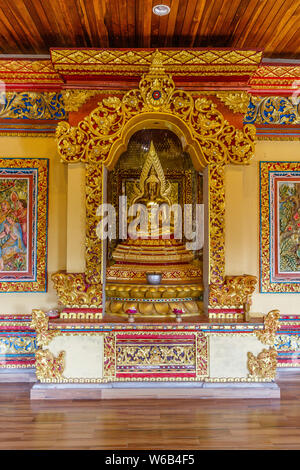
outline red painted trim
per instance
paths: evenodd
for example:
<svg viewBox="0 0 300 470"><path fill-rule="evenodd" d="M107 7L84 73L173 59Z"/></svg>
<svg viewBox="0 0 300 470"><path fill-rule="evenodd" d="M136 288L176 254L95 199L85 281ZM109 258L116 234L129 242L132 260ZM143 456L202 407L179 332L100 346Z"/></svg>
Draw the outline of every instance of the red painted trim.
<svg viewBox="0 0 300 470"><path fill-rule="evenodd" d="M184 335L179 333L177 334L160 334L159 336L154 334L143 334L145 335L141 336L139 334L133 335L135 334L120 334L116 333L116 339L120 341L123 340L175 340L173 341L180 340L185 340L189 339L194 341L195 340L195 336L193 333L188 335Z"/></svg>
<svg viewBox="0 0 300 470"><path fill-rule="evenodd" d="M86 307L88 308L84 308L80 307L82 308L65 308L64 307L63 312L70 313L81 313L79 312L88 313L100 313L102 312L102 308L92 308Z"/></svg>
<svg viewBox="0 0 300 470"><path fill-rule="evenodd" d="M177 372L178 373L172 372L168 373L116 373L116 378L120 378L124 377L129 378L168 378L168 377L181 378L185 377L190 378L195 378L196 376L195 372L188 373L186 372L183 373Z"/></svg>

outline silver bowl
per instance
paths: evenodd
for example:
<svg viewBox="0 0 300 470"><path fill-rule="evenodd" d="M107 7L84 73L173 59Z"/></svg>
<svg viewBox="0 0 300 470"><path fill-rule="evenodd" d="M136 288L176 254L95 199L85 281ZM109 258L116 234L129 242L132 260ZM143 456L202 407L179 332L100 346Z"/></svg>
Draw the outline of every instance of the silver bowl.
<svg viewBox="0 0 300 470"><path fill-rule="evenodd" d="M147 283L151 285L159 285L161 282L162 274L160 273L146 273Z"/></svg>

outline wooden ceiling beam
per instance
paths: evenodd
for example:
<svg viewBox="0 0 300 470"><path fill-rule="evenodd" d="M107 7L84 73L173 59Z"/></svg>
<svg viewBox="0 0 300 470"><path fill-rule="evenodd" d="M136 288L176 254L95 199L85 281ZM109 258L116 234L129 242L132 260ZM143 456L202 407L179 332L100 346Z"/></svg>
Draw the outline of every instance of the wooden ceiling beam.
<svg viewBox="0 0 300 470"><path fill-rule="evenodd" d="M241 47L247 47L248 41L248 37L252 38L251 37L254 26L259 23L259 19L263 14L264 9L267 7L268 3L269 2L273 0L263 0L258 2L257 6L254 10L252 14L249 18L249 20L244 30L239 39L239 44L241 44Z"/></svg>
<svg viewBox="0 0 300 470"><path fill-rule="evenodd" d="M278 24L277 33L271 38L266 45L265 50L266 52L270 52L278 43L278 47L281 48L281 44L285 44L286 38L289 33L289 31L295 24L299 32L299 19L300 19L299 15L300 7L298 2L293 2L290 6L285 12ZM296 10L298 12L296 15Z"/></svg>
<svg viewBox="0 0 300 470"><path fill-rule="evenodd" d="M142 9L141 7L140 13L143 15L142 22L142 46L140 47L150 48L151 46L151 28L153 15L152 8L152 0L140 0Z"/></svg>
<svg viewBox="0 0 300 470"><path fill-rule="evenodd" d="M158 4L163 0L4 0L0 0L0 51L10 54L44 54L49 52L50 47L93 47L106 48L199 47L231 47L237 49L264 49L269 57L299 57L300 19L300 10L299 1L291 0L164 0L171 10L169 15L162 17L152 14L152 6Z"/></svg>
<svg viewBox="0 0 300 470"><path fill-rule="evenodd" d="M176 21L178 10L179 4L179 0L172 0L171 3L171 8L170 13L168 17L168 22L167 29L164 41L164 47L169 47L172 45L175 28Z"/></svg>
<svg viewBox="0 0 300 470"><path fill-rule="evenodd" d="M136 46L136 25L135 4L135 0L127 0L127 21L128 41L128 47L132 48Z"/></svg>
<svg viewBox="0 0 300 470"><path fill-rule="evenodd" d="M205 35L205 31L209 20L210 14L212 10L214 5L213 2L205 2L205 6L201 20L199 25L197 37L194 45L199 47L207 45L205 41L206 41Z"/></svg>
<svg viewBox="0 0 300 470"><path fill-rule="evenodd" d="M180 35L182 39L182 45L187 47L190 42L191 26L192 21L195 11L197 3L197 0L190 0L187 5L186 8L184 19L183 21Z"/></svg>
<svg viewBox="0 0 300 470"><path fill-rule="evenodd" d="M198 0L197 3L191 24L190 31L190 38L189 47L193 47L198 30L203 14L206 2L206 0Z"/></svg>
<svg viewBox="0 0 300 470"><path fill-rule="evenodd" d="M109 47L109 40L107 28L105 24L105 18L107 6L106 0L91 0L92 2L94 12L95 16L96 30L98 31L99 45L101 47Z"/></svg>
<svg viewBox="0 0 300 470"><path fill-rule="evenodd" d="M4 24L6 25L7 29L11 31L16 38L18 45L23 52L29 49L31 52L36 53L35 47L31 44L30 40L27 35L20 22L16 17L16 11L11 10L10 4L6 0L2 0L0 6L1 18Z"/></svg>
<svg viewBox="0 0 300 470"><path fill-rule="evenodd" d="M232 45L232 47L238 47L238 45L246 30L249 26L252 18L252 16L258 7L261 2L261 0L244 0L246 4L245 6L245 10L243 11L243 15L241 16L234 29L232 35L233 40Z"/></svg>
<svg viewBox="0 0 300 470"><path fill-rule="evenodd" d="M212 29L210 36L213 37L220 38L217 45L230 46L232 38L231 37L234 26L232 20L240 5L241 1L239 0L227 0L223 2L221 10L219 15Z"/></svg>

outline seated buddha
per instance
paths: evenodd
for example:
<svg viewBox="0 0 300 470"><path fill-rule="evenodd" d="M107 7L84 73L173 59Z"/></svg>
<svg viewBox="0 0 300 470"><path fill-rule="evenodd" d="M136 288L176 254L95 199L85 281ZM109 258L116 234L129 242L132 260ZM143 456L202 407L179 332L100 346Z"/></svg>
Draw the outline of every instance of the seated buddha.
<svg viewBox="0 0 300 470"><path fill-rule="evenodd" d="M152 167L149 175L145 182L145 190L141 196L136 196L132 202L138 206L135 220L129 213L129 225L128 230L130 238L170 238L174 232L174 218L172 213L172 219L169 215L171 203L167 197L161 194L161 186L160 181L155 171L154 167Z"/></svg>
<svg viewBox="0 0 300 470"><path fill-rule="evenodd" d="M146 282L146 273L153 272L162 274L161 284L189 282L197 283L202 282L202 274L200 266L194 259L193 253L185 248L185 243L174 236L174 212L170 213L171 202L169 196L171 189L170 181L166 181L163 169L152 141L143 167L139 181L135 184L132 202L135 213L129 212L128 240L119 243L113 252L112 257L115 263L107 269L106 278L108 282L113 281L139 283Z"/></svg>

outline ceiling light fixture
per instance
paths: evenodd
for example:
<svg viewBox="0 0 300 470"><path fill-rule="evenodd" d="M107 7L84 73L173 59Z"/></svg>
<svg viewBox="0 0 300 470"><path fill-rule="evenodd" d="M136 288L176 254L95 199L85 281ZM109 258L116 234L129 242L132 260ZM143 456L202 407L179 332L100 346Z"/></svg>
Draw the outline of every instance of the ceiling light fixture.
<svg viewBox="0 0 300 470"><path fill-rule="evenodd" d="M164 16L170 13L170 7L166 5L162 4L161 4L153 7L153 13L159 16Z"/></svg>

